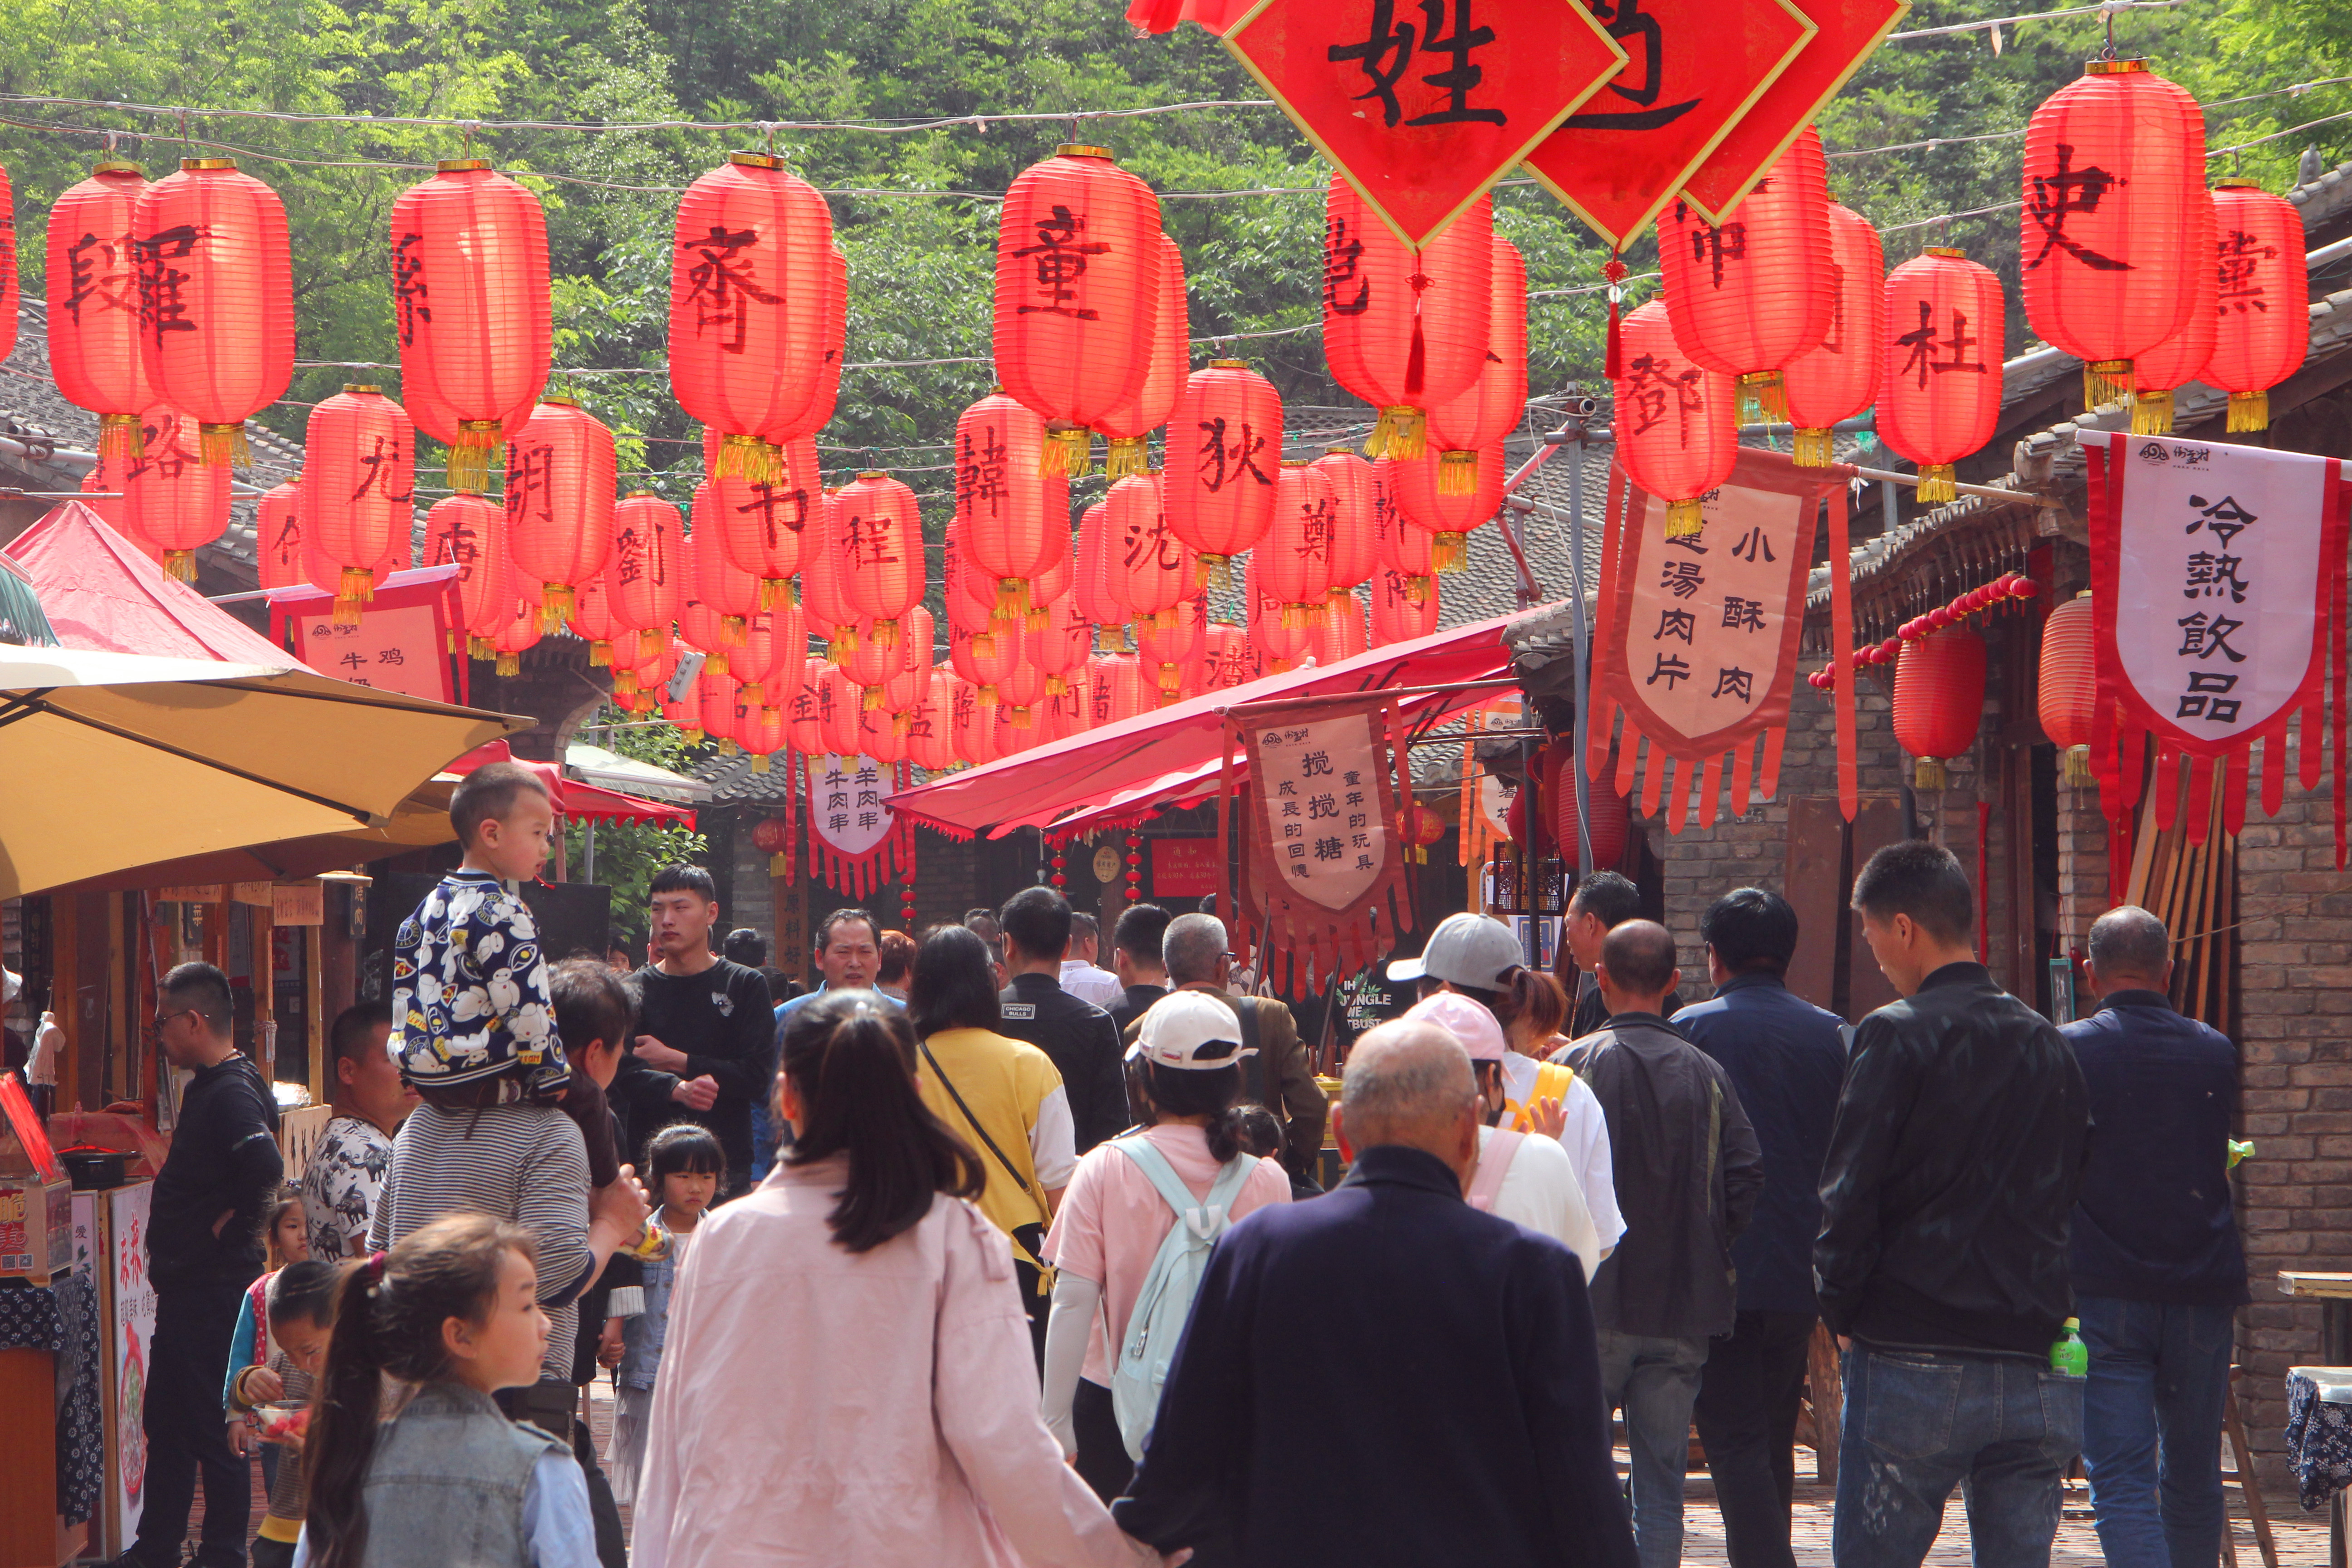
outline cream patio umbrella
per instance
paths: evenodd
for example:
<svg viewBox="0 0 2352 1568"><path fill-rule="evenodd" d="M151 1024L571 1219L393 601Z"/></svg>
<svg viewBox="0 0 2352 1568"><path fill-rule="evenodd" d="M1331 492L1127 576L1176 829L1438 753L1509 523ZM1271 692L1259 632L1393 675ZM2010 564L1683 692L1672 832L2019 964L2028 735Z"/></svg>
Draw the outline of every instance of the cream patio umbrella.
<svg viewBox="0 0 2352 1568"><path fill-rule="evenodd" d="M533 727L533 720L451 706L351 684L296 666L243 665L0 644L0 898L21 896L131 868L294 837L386 826L409 794L451 759L490 741Z"/></svg>

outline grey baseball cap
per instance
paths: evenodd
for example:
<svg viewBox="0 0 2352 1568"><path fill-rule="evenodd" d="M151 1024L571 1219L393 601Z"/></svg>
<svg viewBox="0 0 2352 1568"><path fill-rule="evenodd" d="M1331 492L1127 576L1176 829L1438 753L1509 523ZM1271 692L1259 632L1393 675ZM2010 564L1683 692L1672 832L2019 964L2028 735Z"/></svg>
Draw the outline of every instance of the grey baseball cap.
<svg viewBox="0 0 2352 1568"><path fill-rule="evenodd" d="M1506 973L1525 963L1521 944L1507 926L1491 918L1464 911L1448 917L1433 931L1421 956L1395 961L1388 965L1385 974L1390 981L1404 982L1427 977L1484 990L1503 990Z"/></svg>

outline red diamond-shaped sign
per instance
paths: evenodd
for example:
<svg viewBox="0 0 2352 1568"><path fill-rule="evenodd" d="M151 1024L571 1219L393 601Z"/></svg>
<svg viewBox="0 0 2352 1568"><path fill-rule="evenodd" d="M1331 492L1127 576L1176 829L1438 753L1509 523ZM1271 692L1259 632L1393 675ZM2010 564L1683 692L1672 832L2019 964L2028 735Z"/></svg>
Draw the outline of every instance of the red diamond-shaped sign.
<svg viewBox="0 0 2352 1568"><path fill-rule="evenodd" d="M1579 0L1262 0L1226 34L1223 41L1312 143L1331 161L1406 244L1422 247L1513 167L1623 67L1628 56Z"/></svg>
<svg viewBox="0 0 2352 1568"><path fill-rule="evenodd" d="M1712 224L1719 226L1910 8L1910 0L1794 0L1820 30L1790 67L1737 123L1683 186L1683 195Z"/></svg>
<svg viewBox="0 0 2352 1568"><path fill-rule="evenodd" d="M1630 244L1816 36L1816 25L1790 0L1593 0L1594 12L1633 56L1626 68L1551 134L1526 161L1528 172L1615 247Z"/></svg>

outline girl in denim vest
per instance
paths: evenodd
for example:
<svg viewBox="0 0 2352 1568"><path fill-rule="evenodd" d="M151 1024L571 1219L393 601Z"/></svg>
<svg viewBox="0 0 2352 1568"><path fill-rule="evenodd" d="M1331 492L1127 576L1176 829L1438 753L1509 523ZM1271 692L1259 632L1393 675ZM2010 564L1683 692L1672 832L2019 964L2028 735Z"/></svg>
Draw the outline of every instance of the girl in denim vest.
<svg viewBox="0 0 2352 1568"><path fill-rule="evenodd" d="M349 1266L304 1449L310 1503L294 1568L597 1568L585 1477L569 1449L535 1428L508 1420L491 1399L497 1390L537 1382L550 1323L538 1300L535 1248L528 1230L468 1213L425 1225L391 1250ZM388 1381L395 1408L384 1418Z"/></svg>
<svg viewBox="0 0 2352 1568"><path fill-rule="evenodd" d="M604 1335L608 1347L617 1341L619 1349L612 1445L607 1465L615 1500L623 1506L633 1505L656 1374L666 1341L671 1294L688 1247L726 1171L725 1155L714 1134L699 1124L679 1121L656 1134L646 1150L646 1181L659 1205L651 1219L665 1241L662 1256L643 1262L643 1308L636 1315L609 1319Z"/></svg>

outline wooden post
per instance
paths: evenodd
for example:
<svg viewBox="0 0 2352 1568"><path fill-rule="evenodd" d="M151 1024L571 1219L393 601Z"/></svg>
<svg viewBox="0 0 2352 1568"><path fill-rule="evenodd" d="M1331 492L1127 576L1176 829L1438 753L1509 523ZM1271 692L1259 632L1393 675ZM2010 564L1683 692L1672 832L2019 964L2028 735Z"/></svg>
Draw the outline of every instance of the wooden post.
<svg viewBox="0 0 2352 1568"><path fill-rule="evenodd" d="M138 1090L129 1038L135 1024L124 1015L131 1011L125 1000L135 994L129 984L134 978L130 968L122 895L105 895L108 947L106 996L107 1081L109 1093L115 1098L132 1098Z"/></svg>
<svg viewBox="0 0 2352 1568"><path fill-rule="evenodd" d="M50 1007L65 1030L65 1045L57 1067L56 1110L69 1110L81 1097L80 1069L85 1039L79 990L77 900L73 895L48 896L49 913Z"/></svg>
<svg viewBox="0 0 2352 1568"><path fill-rule="evenodd" d="M323 977L323 927L315 925L303 929L307 1030L307 1071L309 1083L315 1103L326 1103L331 1097L332 1086L328 1079L325 1060L327 1039Z"/></svg>
<svg viewBox="0 0 2352 1568"><path fill-rule="evenodd" d="M269 908L252 906L248 911L254 993L254 1058L267 1082L276 1079L276 1059L273 958L274 913Z"/></svg>

